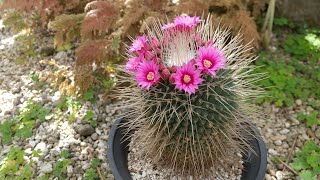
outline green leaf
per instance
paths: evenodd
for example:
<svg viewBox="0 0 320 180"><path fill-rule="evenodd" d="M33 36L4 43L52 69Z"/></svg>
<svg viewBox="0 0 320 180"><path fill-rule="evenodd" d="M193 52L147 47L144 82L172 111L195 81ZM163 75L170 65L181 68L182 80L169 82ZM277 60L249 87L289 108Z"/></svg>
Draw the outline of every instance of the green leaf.
<svg viewBox="0 0 320 180"><path fill-rule="evenodd" d="M40 108L38 111L38 117L41 121L45 121L47 118L48 120L48 118L50 114L50 110L46 108Z"/></svg>
<svg viewBox="0 0 320 180"><path fill-rule="evenodd" d="M316 34L310 33L308 33L305 37L306 40L313 46L317 49L320 49L320 36L319 38Z"/></svg>
<svg viewBox="0 0 320 180"><path fill-rule="evenodd" d="M91 87L87 92L84 93L83 98L84 100L89 101L92 103L96 102L95 101L94 96L94 91Z"/></svg>
<svg viewBox="0 0 320 180"><path fill-rule="evenodd" d="M63 51L68 51L69 50L74 46L70 43L64 43L64 44L58 47L57 50L58 52Z"/></svg>
<svg viewBox="0 0 320 180"><path fill-rule="evenodd" d="M318 152L314 151L313 150L309 156L307 156L307 162L312 168L313 172L317 174L320 173L320 151Z"/></svg>
<svg viewBox="0 0 320 180"><path fill-rule="evenodd" d="M309 165L306 161L304 157L296 157L298 158L294 158L294 160L292 164L292 167L296 170L300 170L309 168Z"/></svg>
<svg viewBox="0 0 320 180"><path fill-rule="evenodd" d="M302 170L300 174L299 172L299 177L303 180L316 180L316 176L310 171L308 170L304 170L303 172Z"/></svg>
<svg viewBox="0 0 320 180"><path fill-rule="evenodd" d="M319 119L317 118L318 114L318 112L317 111L313 111L311 114L306 117L308 127L309 126L310 127L314 125L319 123Z"/></svg>
<svg viewBox="0 0 320 180"><path fill-rule="evenodd" d="M95 113L91 110L87 111L84 117L85 120L92 120L94 117Z"/></svg>
<svg viewBox="0 0 320 180"><path fill-rule="evenodd" d="M98 179L98 175L95 169L91 168L89 168L85 171L84 178L86 180L95 180L97 177Z"/></svg>
<svg viewBox="0 0 320 180"><path fill-rule="evenodd" d="M12 128L14 124L12 120L8 120L4 121L1 125L0 123L0 132L2 135L2 140L3 138L2 142L5 144L10 144L12 142L12 138L13 134Z"/></svg>
<svg viewBox="0 0 320 180"><path fill-rule="evenodd" d="M49 175L48 174L44 174L44 175L37 177L37 179L35 180L48 180L49 179Z"/></svg>
<svg viewBox="0 0 320 180"><path fill-rule="evenodd" d="M15 135L18 137L25 138L31 137L32 136L32 132L33 126L35 122L34 120L30 120L32 121L22 122L17 124L17 127Z"/></svg>
<svg viewBox="0 0 320 180"><path fill-rule="evenodd" d="M59 159L54 167L53 171L53 175L59 178L60 178L64 179L65 177L65 175L67 171L67 166L71 164L71 160L67 159L60 159L60 161Z"/></svg>
<svg viewBox="0 0 320 180"><path fill-rule="evenodd" d="M36 149L38 150L33 150L32 153L33 157L40 157L41 151L40 149Z"/></svg>
<svg viewBox="0 0 320 180"><path fill-rule="evenodd" d="M303 154L308 155L313 151L320 151L320 147L313 141L307 141L303 147L301 151L302 151Z"/></svg>
<svg viewBox="0 0 320 180"><path fill-rule="evenodd" d="M70 155L71 155L69 150L67 149L63 150L62 150L60 154L61 157L66 159L70 157Z"/></svg>
<svg viewBox="0 0 320 180"><path fill-rule="evenodd" d="M99 164L100 160L96 158L94 158L91 162L91 167L93 168L97 168Z"/></svg>
<svg viewBox="0 0 320 180"><path fill-rule="evenodd" d="M27 179L31 179L27 177L29 177L30 176L30 172L28 172L28 165L30 164L26 164L26 162L24 158L25 153L24 150L20 150L20 149L16 147L12 147L6 155L0 161L0 177L3 179L11 179L10 177L17 179L15 176L12 176L18 172L21 174L22 174L21 177L26 176Z"/></svg>
<svg viewBox="0 0 320 180"><path fill-rule="evenodd" d="M19 176L21 179L22 180L27 179L31 179L33 174L31 170L31 166L29 164L27 165L22 167L21 171L21 175Z"/></svg>

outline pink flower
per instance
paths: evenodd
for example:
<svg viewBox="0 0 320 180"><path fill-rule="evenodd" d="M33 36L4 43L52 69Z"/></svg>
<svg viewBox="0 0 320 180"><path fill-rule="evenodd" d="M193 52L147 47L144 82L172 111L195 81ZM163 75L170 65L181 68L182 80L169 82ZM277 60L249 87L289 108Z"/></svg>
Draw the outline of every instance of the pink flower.
<svg viewBox="0 0 320 180"><path fill-rule="evenodd" d="M192 29L198 25L201 21L199 17L195 16L192 17L188 16L179 16L174 19L174 23L170 23L166 24L161 27L162 30L177 30L175 29L181 30L185 29L189 30Z"/></svg>
<svg viewBox="0 0 320 180"><path fill-rule="evenodd" d="M170 75L169 78L169 83L171 84L175 84L175 80L174 76L175 78L175 73L174 73Z"/></svg>
<svg viewBox="0 0 320 180"><path fill-rule="evenodd" d="M156 52L154 53L160 53L160 44L159 40L155 39L157 38L152 37L151 40L152 49Z"/></svg>
<svg viewBox="0 0 320 180"><path fill-rule="evenodd" d="M159 81L160 77L159 72L159 66L153 61L143 61L145 62L141 63L136 73L136 80L138 83L138 85L149 90L151 86L155 84Z"/></svg>
<svg viewBox="0 0 320 180"><path fill-rule="evenodd" d="M175 24L173 23L169 23L164 25L160 28L163 30L170 30L174 28L175 28Z"/></svg>
<svg viewBox="0 0 320 180"><path fill-rule="evenodd" d="M175 66L173 66L169 68L170 72L175 73L177 69L177 67Z"/></svg>
<svg viewBox="0 0 320 180"><path fill-rule="evenodd" d="M147 48L147 39L145 35L137 37L137 39L133 41L133 42L129 50L129 52L144 52Z"/></svg>
<svg viewBox="0 0 320 180"><path fill-rule="evenodd" d="M222 52L218 49L212 46L207 46L209 47L202 47L198 50L197 55L198 56L196 60L199 68L199 70L203 70L204 72L208 74L213 74L211 75L216 76L216 70L218 70L224 68L225 59Z"/></svg>
<svg viewBox="0 0 320 180"><path fill-rule="evenodd" d="M175 26L179 28L191 29L197 26L201 21L199 17L195 16L192 17L188 16L179 16L175 18L174 21Z"/></svg>
<svg viewBox="0 0 320 180"><path fill-rule="evenodd" d="M143 61L143 59L136 57L131 57L133 58L129 58L128 62L126 64L125 69L128 71L133 72L137 71L138 68Z"/></svg>
<svg viewBox="0 0 320 180"><path fill-rule="evenodd" d="M155 58L155 54L154 51L146 51L143 53L139 55L143 55L146 60L151 60Z"/></svg>
<svg viewBox="0 0 320 180"><path fill-rule="evenodd" d="M161 73L162 78L166 80L167 79L171 76L169 75L171 75L169 70L167 69L163 69Z"/></svg>
<svg viewBox="0 0 320 180"><path fill-rule="evenodd" d="M160 43L159 40L155 39L157 38L152 37L151 39L151 43L153 47L160 47Z"/></svg>
<svg viewBox="0 0 320 180"><path fill-rule="evenodd" d="M195 69L195 67L192 63L188 62L190 63L185 64L182 66L177 68L177 70L174 76L175 84L177 89L182 90L190 94L195 93L195 90L198 89L198 84L200 84L203 80L204 79L200 78L201 74L201 72Z"/></svg>

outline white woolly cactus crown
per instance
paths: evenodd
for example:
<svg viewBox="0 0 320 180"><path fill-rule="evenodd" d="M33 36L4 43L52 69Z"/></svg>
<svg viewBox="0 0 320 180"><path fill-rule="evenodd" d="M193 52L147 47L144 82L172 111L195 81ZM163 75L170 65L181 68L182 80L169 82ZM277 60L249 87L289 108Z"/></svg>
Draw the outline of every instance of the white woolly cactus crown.
<svg viewBox="0 0 320 180"><path fill-rule="evenodd" d="M211 169L219 169L230 170L230 148L236 152L241 152L250 148L248 141L252 136L245 123L259 116L259 112L250 102L262 94L263 90L253 84L264 76L260 74L251 74L255 67L250 63L257 58L250 51L250 45L243 45L241 35L232 37L229 29L212 25L211 15L202 20L198 17L180 16L175 18L173 23L163 24L156 20L145 35L139 37L133 41L132 45L128 47L128 61L119 78L120 84L116 92L123 101L121 107L124 111L127 122L128 132L133 130L132 141L139 149L141 154L150 159L155 164L164 168L172 169L172 174L182 177L192 176L196 178L210 177Z"/></svg>

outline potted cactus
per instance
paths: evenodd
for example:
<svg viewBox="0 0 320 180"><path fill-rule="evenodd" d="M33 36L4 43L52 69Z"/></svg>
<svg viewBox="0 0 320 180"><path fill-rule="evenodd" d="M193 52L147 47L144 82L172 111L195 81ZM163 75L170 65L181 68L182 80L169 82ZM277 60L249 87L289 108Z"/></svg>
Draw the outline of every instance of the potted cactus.
<svg viewBox="0 0 320 180"><path fill-rule="evenodd" d="M251 102L264 91L253 84L263 76L259 74L251 74L254 68L251 63L257 58L250 52L250 46L241 44L241 35L231 36L230 29L212 25L211 15L204 19L194 16L180 16L175 18L173 23L164 24L156 20L145 34L132 40L127 52L128 61L124 67L120 68L119 83L124 85L118 87L116 92L121 100L120 108L123 113L110 132L108 157L111 168L116 179L130 179L127 164L128 144L131 140L130 146L135 146L141 154L159 167L171 170L173 177L200 179L212 177L212 171L221 169L225 172L231 171L231 167L235 160L232 154L241 153L243 157L246 174L242 173L243 177L254 179L263 179L266 167L266 153L264 144L259 134L251 122L260 115L259 111ZM252 173L252 167L256 168Z"/></svg>

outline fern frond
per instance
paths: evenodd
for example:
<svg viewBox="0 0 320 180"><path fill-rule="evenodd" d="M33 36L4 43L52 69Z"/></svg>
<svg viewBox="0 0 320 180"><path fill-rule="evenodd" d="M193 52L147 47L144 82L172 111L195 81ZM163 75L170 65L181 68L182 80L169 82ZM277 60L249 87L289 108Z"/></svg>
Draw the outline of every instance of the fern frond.
<svg viewBox="0 0 320 180"><path fill-rule="evenodd" d="M78 86L79 90L78 88L79 93L86 92L91 86L94 82L94 78L93 73L96 69L99 69L103 61L106 59L107 51L110 46L111 42L107 40L87 40L80 45L76 50L76 55L75 76L75 84Z"/></svg>
<svg viewBox="0 0 320 180"><path fill-rule="evenodd" d="M82 22L84 18L84 14L74 14L66 15L68 14L63 14L61 15L56 17L55 20L48 23L48 28L51 30L55 32L54 43L55 48L59 48L58 49L62 47L66 44L71 44L71 42L77 38L80 38L80 27Z"/></svg>
<svg viewBox="0 0 320 180"><path fill-rule="evenodd" d="M86 15L82 24L81 29L81 37L84 39L92 39L100 33L106 33L115 21L119 15L119 11L117 7L113 4L107 1L94 1L89 3L88 3L85 8Z"/></svg>

